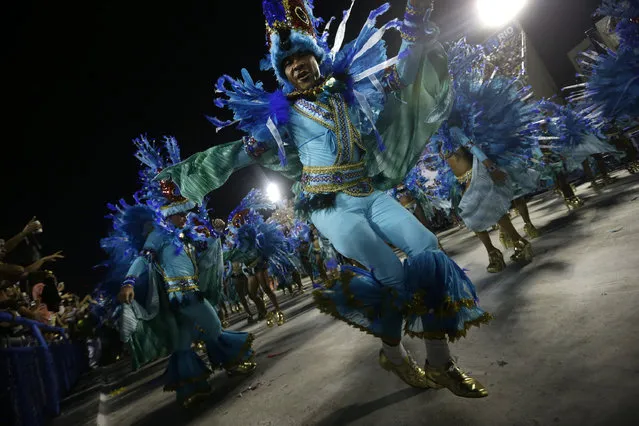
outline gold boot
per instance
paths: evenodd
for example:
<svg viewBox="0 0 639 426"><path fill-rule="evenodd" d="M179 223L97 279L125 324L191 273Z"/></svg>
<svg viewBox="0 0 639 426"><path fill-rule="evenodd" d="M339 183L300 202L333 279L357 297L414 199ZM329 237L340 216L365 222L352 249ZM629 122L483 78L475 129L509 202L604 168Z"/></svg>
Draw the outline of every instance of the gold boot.
<svg viewBox="0 0 639 426"><path fill-rule="evenodd" d="M488 392L480 382L469 376L458 367L451 360L445 368L437 368L430 366L427 361L425 368L425 373L429 380L441 387L445 387L458 396L468 398L482 398L488 396Z"/></svg>
<svg viewBox="0 0 639 426"><path fill-rule="evenodd" d="M257 363L251 360L247 360L232 368L227 370L227 374L229 377L240 376L247 376L253 373L257 367Z"/></svg>
<svg viewBox="0 0 639 426"><path fill-rule="evenodd" d="M524 226L524 231L529 238L533 239L539 237L540 234L536 227L531 223L526 223Z"/></svg>
<svg viewBox="0 0 639 426"><path fill-rule="evenodd" d="M199 402L203 400L208 398L212 393L212 391L201 391L191 395L182 401L181 404L185 409L188 409L194 407Z"/></svg>
<svg viewBox="0 0 639 426"><path fill-rule="evenodd" d="M268 312L266 316L266 325L269 327L273 327L275 323L275 313L273 312Z"/></svg>
<svg viewBox="0 0 639 426"><path fill-rule="evenodd" d="M487 272L492 273L497 273L502 271L505 267L505 263L502 252L497 249L489 252L489 264L487 268Z"/></svg>
<svg viewBox="0 0 639 426"><path fill-rule="evenodd" d="M534 255L531 244L526 240L522 239L522 240L515 242L514 248L515 252L511 257L512 261L520 263L528 263L532 261Z"/></svg>
<svg viewBox="0 0 639 426"><path fill-rule="evenodd" d="M576 209L581 207L584 205L584 201L575 195L565 199L566 205L567 205L569 209Z"/></svg>
<svg viewBox="0 0 639 426"><path fill-rule="evenodd" d="M407 384L413 387L426 389L429 388L442 388L440 386L430 380L426 375L424 370L417 365L410 355L404 359L401 365L396 365L390 361L381 349L379 353L379 365L385 370L393 373L399 377L403 381Z"/></svg>
<svg viewBox="0 0 639 426"><path fill-rule="evenodd" d="M280 311L277 311L275 314L278 327L279 326L283 325L285 323L285 319L284 314Z"/></svg>
<svg viewBox="0 0 639 426"><path fill-rule="evenodd" d="M499 238L500 242L505 249L508 249L513 247L514 245L512 239L508 236L500 229Z"/></svg>
<svg viewBox="0 0 639 426"><path fill-rule="evenodd" d="M223 328L225 329L229 327L230 325L229 321L227 319L223 319L221 323L222 327Z"/></svg>

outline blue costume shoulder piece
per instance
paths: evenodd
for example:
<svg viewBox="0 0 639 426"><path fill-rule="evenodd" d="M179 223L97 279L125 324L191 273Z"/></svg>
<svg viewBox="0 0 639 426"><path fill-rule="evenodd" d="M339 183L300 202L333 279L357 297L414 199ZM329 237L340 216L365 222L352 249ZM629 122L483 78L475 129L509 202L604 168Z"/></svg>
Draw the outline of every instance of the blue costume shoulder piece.
<svg viewBox="0 0 639 426"><path fill-rule="evenodd" d="M573 103L584 109L590 118L597 120L604 120L610 123L619 122L623 125L627 121L635 120L639 112L639 0L603 0L601 7L594 14L598 16L608 16L618 21L615 30L620 44L616 52L610 49L600 45L598 51L583 52L579 61L586 75L579 76L585 78L585 82L562 89L572 92L568 98Z"/></svg>
<svg viewBox="0 0 639 426"><path fill-rule="evenodd" d="M601 120L614 121L620 119L633 119L639 115L639 53L632 49L621 49L617 52L609 50L604 54L593 52L585 53L581 63L588 73L587 80L583 83L567 87L562 90L573 91L567 99L573 103L579 104L593 120Z"/></svg>
<svg viewBox="0 0 639 426"><path fill-rule="evenodd" d="M602 5L595 11L595 16L605 16L614 18L618 20L615 31L619 38L621 43L621 49L634 48L639 47L639 0L602 0Z"/></svg>
<svg viewBox="0 0 639 426"><path fill-rule="evenodd" d="M518 80L499 76L495 70L489 75L481 47L468 45L463 38L449 48L450 72L454 80L455 100L449 120L441 126L435 139L439 142L441 150L452 152L462 143L451 130L453 126L460 128L464 137L502 167L506 168L525 163L532 155L532 151L536 143L532 130L531 124L539 119L539 112L535 104L525 102L533 95L529 87L523 87Z"/></svg>
<svg viewBox="0 0 639 426"><path fill-rule="evenodd" d="M583 113L568 106L564 106L545 100L539 103L541 110L547 113L548 117L535 125L544 125L546 131L553 139L546 145L553 150L569 153L582 143L582 139L587 135L593 135L601 138L602 136L597 124L588 119Z"/></svg>
<svg viewBox="0 0 639 426"><path fill-rule="evenodd" d="M306 17L300 21L298 10L292 13L278 0L263 0L263 7L266 18L270 52L270 65L283 89L271 93L266 91L261 82L254 82L248 71L243 68L241 80L225 75L219 79L215 89L226 98L216 98L215 105L220 108L229 108L233 113L233 120L224 120L214 117L208 117L218 130L234 124L256 141L272 147L277 146L281 164L285 166L286 125L289 120L291 102L286 95L294 90L287 80L281 67L282 59L298 51L312 52L318 60L322 74L336 79L341 83L333 86L333 90L339 90L350 105L358 107L352 111L359 115L363 135L374 131L381 148L381 138L375 128L375 122L383 109L385 90L381 83L385 70L397 61L397 57L392 61L387 60L385 43L382 37L386 30L401 27L400 21L392 20L380 28L375 27L377 18L391 8L385 4L372 11L357 38L342 47L346 24L350 15L350 10L346 11L338 29L333 47L329 49L326 40L328 36L328 25L321 37L316 28L321 21L313 16L313 2L304 1L303 10ZM284 27L289 28L288 40L284 41L279 31Z"/></svg>

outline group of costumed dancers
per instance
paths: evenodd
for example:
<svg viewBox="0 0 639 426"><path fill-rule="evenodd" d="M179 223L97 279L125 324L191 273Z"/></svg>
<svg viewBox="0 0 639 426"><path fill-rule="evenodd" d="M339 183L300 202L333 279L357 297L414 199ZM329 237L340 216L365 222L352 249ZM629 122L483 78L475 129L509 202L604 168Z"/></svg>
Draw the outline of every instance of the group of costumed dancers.
<svg viewBox="0 0 639 426"><path fill-rule="evenodd" d="M616 51L601 47L585 56L588 72L582 84L571 88L569 103L558 100L536 100L520 79L501 75L481 47L460 40L445 47L438 40L439 30L430 20L431 0L408 0L403 18L378 26L377 19L390 9L387 3L372 11L355 40L343 43L349 9L338 27L331 47L328 40L332 19L319 31L323 21L314 16L312 0L262 0L267 29L268 53L260 67L272 70L280 88L270 93L244 69L239 80L225 75L218 80L216 106L232 113L228 120L209 118L218 129L233 126L246 134L242 139L209 148L182 161L174 137L157 144L144 137L134 140L141 166L140 189L132 199L111 206L112 232L101 244L110 255L108 281L117 285L119 329L138 365L163 354L171 354L165 376L167 390L175 390L178 402L186 407L210 393L208 379L212 369L223 369L230 375L249 375L256 369L251 334L226 330L226 302L242 305L251 323L255 321L248 299L256 306L257 318L272 326L286 322L271 281L290 291L302 291L302 274L312 277L315 303L321 311L380 339L379 365L415 388L447 389L462 398L487 397L487 388L462 370L451 357L449 343L464 337L470 328L489 322L492 316L479 306L475 287L462 268L449 257L427 225L437 211L456 216L480 238L488 253L490 273L505 269L504 254L492 244L488 231L498 226L505 246L513 248L512 262L531 263L534 253L529 240L539 235L529 216L526 198L552 183L573 209L583 205L568 181L571 172L587 164L590 156L610 152L633 159L627 169L637 172L636 152L630 143L611 145L605 135L619 132L637 117L637 2L605 2L599 12L617 18L620 45ZM236 171L255 163L276 171L295 182L288 220L279 219L275 206L260 191L252 190L226 220L210 218L206 198ZM402 345L402 334L424 340L428 358L420 365ZM383 37L391 29L399 32L403 40L397 56L389 57ZM514 227L508 212L515 207L525 222L523 235ZM197 347L207 352L208 364L198 355ZM267 296L273 309L269 312L260 292ZM395 248L407 255L402 262Z"/></svg>

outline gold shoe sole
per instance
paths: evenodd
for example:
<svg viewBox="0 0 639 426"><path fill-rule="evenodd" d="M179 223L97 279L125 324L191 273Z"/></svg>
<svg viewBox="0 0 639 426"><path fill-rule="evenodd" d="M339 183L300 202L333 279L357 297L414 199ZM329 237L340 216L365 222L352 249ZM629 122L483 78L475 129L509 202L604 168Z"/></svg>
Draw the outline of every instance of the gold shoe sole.
<svg viewBox="0 0 639 426"><path fill-rule="evenodd" d="M425 372L427 377L438 386L438 389L446 388L447 389L456 396L465 398L474 399L483 398L488 396L488 393L484 386L476 380L464 374L465 378L460 384L459 379L454 379L448 378L446 383L441 383L437 382L433 375L441 374L442 373L437 373L431 370L426 369ZM473 386L480 386L478 390L473 391L461 388L461 383L467 384L471 382Z"/></svg>
<svg viewBox="0 0 639 426"><path fill-rule="evenodd" d="M187 409L191 408L199 402L209 397L212 393L212 391L208 391L204 392L199 392L194 394L190 396L180 404L183 408Z"/></svg>
<svg viewBox="0 0 639 426"><path fill-rule="evenodd" d="M274 313L271 312L267 314L266 319L266 325L269 327L273 327L275 324L275 317Z"/></svg>
<svg viewBox="0 0 639 426"><path fill-rule="evenodd" d="M440 389L444 386L442 386L433 381L424 374L424 376L420 378L423 382L423 386L420 386L409 383L395 370L394 366L388 358L380 350L379 364L384 370L392 374L401 380L408 385L415 388L422 389Z"/></svg>
<svg viewBox="0 0 639 426"><path fill-rule="evenodd" d="M524 263L524 264L532 262L534 255L531 244L526 244L522 250L516 253L511 256L511 261L519 263Z"/></svg>
<svg viewBox="0 0 639 426"><path fill-rule="evenodd" d="M232 370L227 370L227 374L229 377L244 376L248 376L252 375L255 371L257 367L257 363L249 361L245 361L240 367Z"/></svg>

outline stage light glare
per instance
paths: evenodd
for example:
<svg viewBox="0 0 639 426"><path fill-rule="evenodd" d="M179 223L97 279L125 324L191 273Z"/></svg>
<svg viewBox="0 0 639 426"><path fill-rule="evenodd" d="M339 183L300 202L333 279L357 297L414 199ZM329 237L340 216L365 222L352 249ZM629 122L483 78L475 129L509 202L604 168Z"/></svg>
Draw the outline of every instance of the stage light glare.
<svg viewBox="0 0 639 426"><path fill-rule="evenodd" d="M504 26L515 18L525 6L527 2L526 0L477 0L477 9L481 20L486 26L493 27L497 27Z"/></svg>
<svg viewBox="0 0 639 426"><path fill-rule="evenodd" d="M267 185L266 192L267 196L271 202L276 203L280 201L281 199L281 194L279 188L276 184L271 182Z"/></svg>

